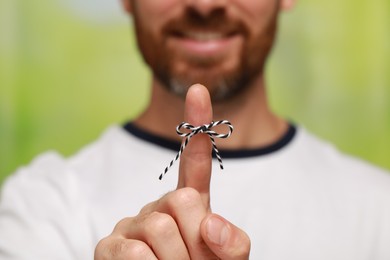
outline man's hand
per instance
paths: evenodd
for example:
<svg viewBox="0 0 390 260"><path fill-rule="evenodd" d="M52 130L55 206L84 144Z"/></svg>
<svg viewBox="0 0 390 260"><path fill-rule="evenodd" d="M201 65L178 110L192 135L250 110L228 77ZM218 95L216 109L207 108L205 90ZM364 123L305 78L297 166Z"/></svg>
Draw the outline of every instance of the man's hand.
<svg viewBox="0 0 390 260"><path fill-rule="evenodd" d="M198 134L192 138L181 156L177 189L168 193L158 200L146 205L137 216L124 219L117 224L112 234L100 241L95 250L95 260L112 259L249 259L250 241L246 233L220 216L211 213L210 204L210 184L212 159L211 154L211 144L208 135ZM186 98L185 109L185 121L195 126L212 122L212 108L209 93L203 85L194 85L189 90Z"/></svg>

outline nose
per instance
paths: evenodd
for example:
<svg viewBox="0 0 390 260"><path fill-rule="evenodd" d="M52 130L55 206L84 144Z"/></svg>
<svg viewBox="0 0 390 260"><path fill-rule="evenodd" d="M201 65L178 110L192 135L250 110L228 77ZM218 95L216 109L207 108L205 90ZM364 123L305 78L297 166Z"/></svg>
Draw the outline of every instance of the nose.
<svg viewBox="0 0 390 260"><path fill-rule="evenodd" d="M203 16L207 16L213 11L217 9L223 9L226 5L227 0L185 0L187 7L191 8L195 10L200 14Z"/></svg>

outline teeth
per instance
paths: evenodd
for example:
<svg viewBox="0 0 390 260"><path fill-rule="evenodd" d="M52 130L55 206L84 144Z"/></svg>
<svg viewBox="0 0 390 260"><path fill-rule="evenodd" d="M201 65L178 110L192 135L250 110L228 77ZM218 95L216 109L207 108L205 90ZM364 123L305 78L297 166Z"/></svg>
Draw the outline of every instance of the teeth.
<svg viewBox="0 0 390 260"><path fill-rule="evenodd" d="M209 41L221 39L225 36L224 35L220 33L212 32L186 32L184 36L198 41Z"/></svg>

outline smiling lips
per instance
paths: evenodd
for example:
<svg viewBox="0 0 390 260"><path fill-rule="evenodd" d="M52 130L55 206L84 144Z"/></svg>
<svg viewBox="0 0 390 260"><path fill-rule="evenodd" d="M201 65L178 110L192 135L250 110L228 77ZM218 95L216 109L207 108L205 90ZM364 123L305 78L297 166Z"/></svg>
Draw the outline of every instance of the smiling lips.
<svg viewBox="0 0 390 260"><path fill-rule="evenodd" d="M239 35L234 33L228 33L213 31L184 31L186 32L175 33L172 38L175 47L190 54L202 56L212 56L220 54L225 52L229 50L239 38Z"/></svg>
<svg viewBox="0 0 390 260"><path fill-rule="evenodd" d="M226 37L223 33L217 32L193 32L189 31L184 33L183 38L188 38L197 41L214 41L222 39Z"/></svg>

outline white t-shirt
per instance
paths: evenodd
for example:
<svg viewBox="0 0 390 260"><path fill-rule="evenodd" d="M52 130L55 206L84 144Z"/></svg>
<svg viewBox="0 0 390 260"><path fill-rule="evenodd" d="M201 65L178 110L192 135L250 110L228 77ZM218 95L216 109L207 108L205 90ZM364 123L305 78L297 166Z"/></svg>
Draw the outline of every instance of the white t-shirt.
<svg viewBox="0 0 390 260"><path fill-rule="evenodd" d="M213 162L211 202L213 212L221 215L247 232L252 240L251 259L274 260L278 259L355 260L390 260L390 175L384 171L353 158L343 155L330 145L309 134L305 129L291 127L287 135L271 146L255 150L222 153L225 170L221 172L217 161ZM116 223L124 217L136 215L143 206L176 187L178 162L174 165L161 182L158 177L165 167L176 155L178 145L143 132L128 124L128 131L118 126L111 127L97 140L70 158L65 158L54 152L45 153L34 160L29 166L21 168L5 182L2 189L0 205L0 259L93 259L94 248L99 240L111 233Z"/></svg>

